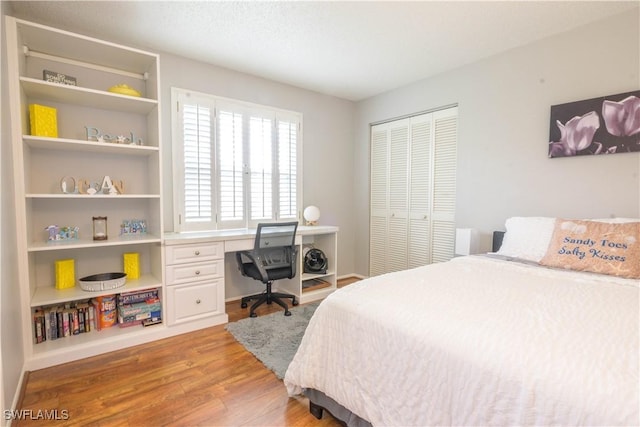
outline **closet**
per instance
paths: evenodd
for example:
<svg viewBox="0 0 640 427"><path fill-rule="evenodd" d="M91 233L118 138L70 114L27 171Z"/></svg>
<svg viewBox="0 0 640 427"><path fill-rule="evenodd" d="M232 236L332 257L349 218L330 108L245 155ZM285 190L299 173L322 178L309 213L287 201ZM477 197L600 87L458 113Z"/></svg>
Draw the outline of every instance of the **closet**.
<svg viewBox="0 0 640 427"><path fill-rule="evenodd" d="M455 234L455 207L457 140L457 106L375 125L371 126L370 258L370 276L396 271L448 260L453 257Z"/></svg>

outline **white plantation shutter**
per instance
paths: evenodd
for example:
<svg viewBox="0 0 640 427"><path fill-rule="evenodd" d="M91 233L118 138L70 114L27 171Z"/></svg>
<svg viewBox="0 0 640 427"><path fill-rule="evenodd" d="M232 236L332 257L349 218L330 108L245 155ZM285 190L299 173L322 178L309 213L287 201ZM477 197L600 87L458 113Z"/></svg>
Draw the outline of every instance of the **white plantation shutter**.
<svg viewBox="0 0 640 427"><path fill-rule="evenodd" d="M214 226L216 208L213 154L215 147L215 106L209 99L187 92L178 93L171 91L174 101L172 110L173 138L180 143L173 145L174 174L175 178L174 189L174 230L193 231L210 229Z"/></svg>
<svg viewBox="0 0 640 427"><path fill-rule="evenodd" d="M297 133L298 123L290 121L278 120L278 171L279 175L278 180L279 219L296 219L298 210L297 205L298 198L297 193L298 189L297 174L298 165L297 154Z"/></svg>
<svg viewBox="0 0 640 427"><path fill-rule="evenodd" d="M264 220L273 218L273 208L272 204L273 194L273 187L272 183L273 175L273 121L262 117L250 117L249 121L250 125L249 155L250 157L249 165L250 177L250 220Z"/></svg>
<svg viewBox="0 0 640 427"><path fill-rule="evenodd" d="M457 107L372 126L371 135L370 276L447 260L453 256L455 233L455 198L457 127Z"/></svg>
<svg viewBox="0 0 640 427"><path fill-rule="evenodd" d="M241 223L244 219L244 183L243 179L244 147L243 118L241 114L230 111L220 110L218 114L218 176L220 223L235 224Z"/></svg>
<svg viewBox="0 0 640 427"><path fill-rule="evenodd" d="M212 167L211 154L213 150L212 125L211 116L212 112L209 107L196 105L185 104L183 110L184 156L184 190L185 206L184 221L189 222L198 222L211 221L213 212L212 183Z"/></svg>
<svg viewBox="0 0 640 427"><path fill-rule="evenodd" d="M174 172L175 231L189 231L249 227L261 222L299 218L301 198L301 114L172 88L172 102L176 107L172 112Z"/></svg>

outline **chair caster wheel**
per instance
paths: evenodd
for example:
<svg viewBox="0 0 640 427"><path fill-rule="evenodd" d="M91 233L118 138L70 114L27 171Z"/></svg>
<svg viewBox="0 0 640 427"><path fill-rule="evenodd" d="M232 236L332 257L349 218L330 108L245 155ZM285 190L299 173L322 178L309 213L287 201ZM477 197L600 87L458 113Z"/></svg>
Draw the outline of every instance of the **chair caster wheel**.
<svg viewBox="0 0 640 427"><path fill-rule="evenodd" d="M247 308L247 303L241 303L241 308Z"/></svg>
<svg viewBox="0 0 640 427"><path fill-rule="evenodd" d="M299 305L299 304L298 300L294 299L292 301L292 305L295 306Z"/></svg>
<svg viewBox="0 0 640 427"><path fill-rule="evenodd" d="M291 312L287 310L287 311L284 312L284 315L287 316L291 316Z"/></svg>
<svg viewBox="0 0 640 427"><path fill-rule="evenodd" d="M250 317L254 318L257 317L257 314L255 313L252 313L251 312Z"/></svg>

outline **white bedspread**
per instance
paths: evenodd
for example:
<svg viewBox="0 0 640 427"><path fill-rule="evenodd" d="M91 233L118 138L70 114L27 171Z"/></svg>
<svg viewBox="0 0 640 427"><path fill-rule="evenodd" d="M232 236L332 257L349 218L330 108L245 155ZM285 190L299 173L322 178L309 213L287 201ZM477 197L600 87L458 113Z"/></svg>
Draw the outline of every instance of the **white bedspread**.
<svg viewBox="0 0 640 427"><path fill-rule="evenodd" d="M639 282L600 275L548 269L480 256L455 258L449 262L371 278L340 289L322 302L312 318L299 348L285 376L285 384L290 395L300 394L303 388L316 388L374 425L465 425L469 426L510 425L556 425L631 426L640 424L639 359Z"/></svg>

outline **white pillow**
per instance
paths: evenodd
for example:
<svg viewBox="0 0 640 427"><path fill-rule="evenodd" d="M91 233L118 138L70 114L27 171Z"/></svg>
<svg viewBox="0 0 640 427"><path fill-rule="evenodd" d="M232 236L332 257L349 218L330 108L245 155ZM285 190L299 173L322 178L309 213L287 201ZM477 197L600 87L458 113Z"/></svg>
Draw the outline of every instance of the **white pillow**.
<svg viewBox="0 0 640 427"><path fill-rule="evenodd" d="M496 253L500 255L522 259L537 262L541 260L546 253L555 227L555 218L547 217L513 217L506 220L505 224L506 230L501 247Z"/></svg>

